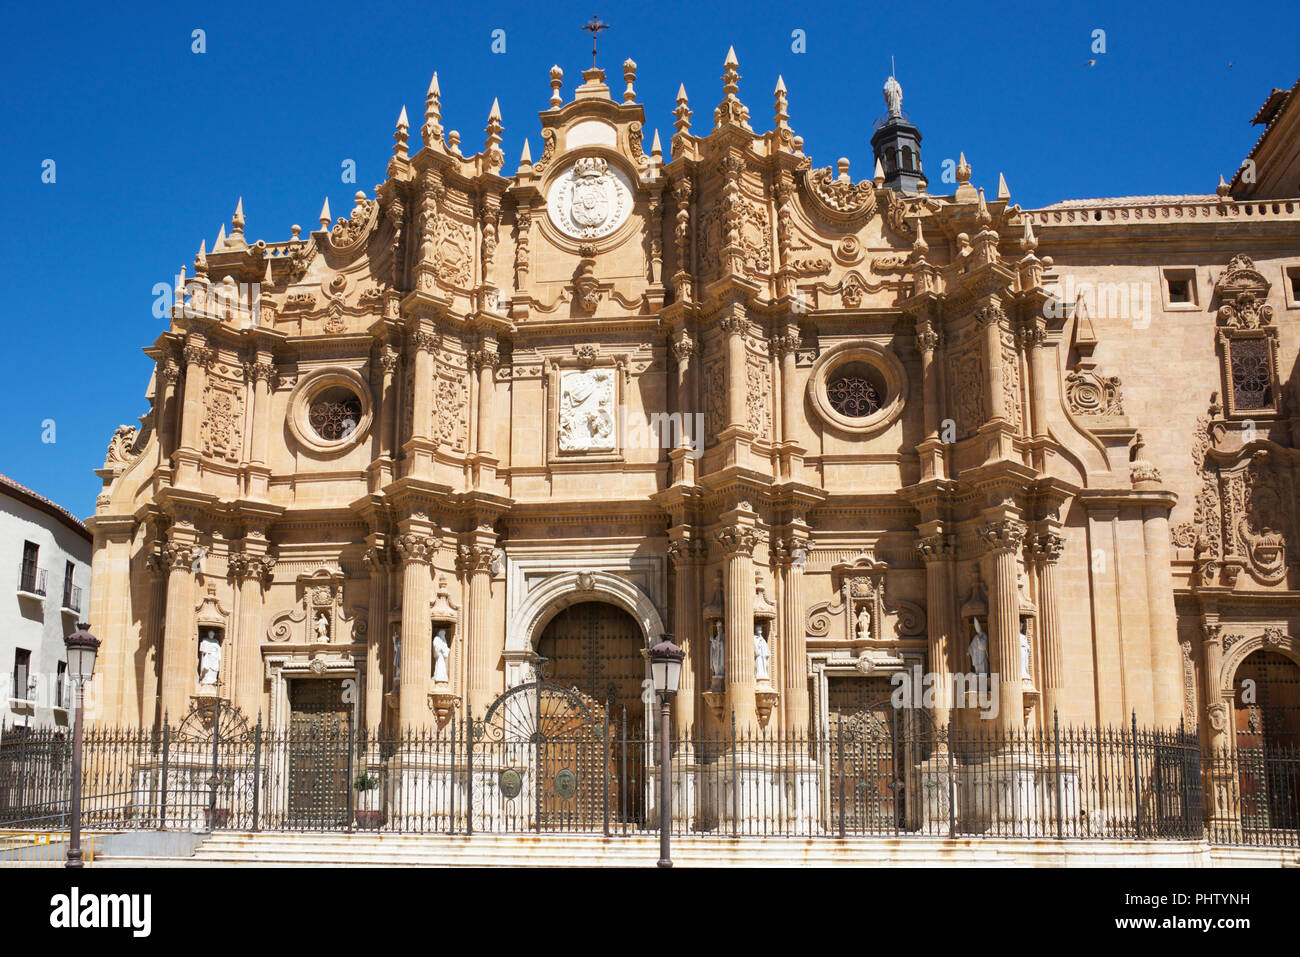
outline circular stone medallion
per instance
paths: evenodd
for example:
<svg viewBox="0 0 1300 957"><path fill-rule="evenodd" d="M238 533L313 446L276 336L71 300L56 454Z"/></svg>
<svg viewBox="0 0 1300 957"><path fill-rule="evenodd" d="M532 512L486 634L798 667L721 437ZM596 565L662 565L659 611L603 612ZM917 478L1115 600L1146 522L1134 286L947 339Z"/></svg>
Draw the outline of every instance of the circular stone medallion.
<svg viewBox="0 0 1300 957"><path fill-rule="evenodd" d="M565 799L572 798L576 792L577 780L575 773L569 769L563 769L556 774L554 785L555 792L558 797Z"/></svg>
<svg viewBox="0 0 1300 957"><path fill-rule="evenodd" d="M502 794L507 800L511 800L518 796L522 789L522 778L518 771L511 769L507 769L500 772L499 779L499 786Z"/></svg>
<svg viewBox="0 0 1300 957"><path fill-rule="evenodd" d="M582 157L557 177L551 185L548 197L548 209L551 222L565 235L577 239L597 239L610 235L624 223L630 213L633 197L631 183L623 172L601 157Z"/></svg>

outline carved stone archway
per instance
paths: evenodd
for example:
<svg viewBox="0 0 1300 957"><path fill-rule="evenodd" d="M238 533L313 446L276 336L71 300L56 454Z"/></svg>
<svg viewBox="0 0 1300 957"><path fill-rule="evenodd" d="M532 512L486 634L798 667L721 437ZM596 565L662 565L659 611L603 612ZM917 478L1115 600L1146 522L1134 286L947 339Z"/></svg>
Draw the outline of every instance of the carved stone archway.
<svg viewBox="0 0 1300 957"><path fill-rule="evenodd" d="M626 578L606 571L594 570L567 572L555 575L537 584L517 606L508 624L504 654L507 690L532 679L531 666L537 642L548 623L563 609L582 602L603 601L614 605L629 613L639 625L648 646L665 631L663 620L651 598L635 584Z"/></svg>

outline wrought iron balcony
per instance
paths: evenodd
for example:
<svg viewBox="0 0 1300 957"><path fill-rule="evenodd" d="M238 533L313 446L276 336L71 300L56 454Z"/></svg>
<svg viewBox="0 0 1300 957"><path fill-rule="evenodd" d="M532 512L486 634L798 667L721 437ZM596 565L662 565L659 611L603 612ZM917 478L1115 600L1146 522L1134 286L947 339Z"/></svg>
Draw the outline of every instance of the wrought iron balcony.
<svg viewBox="0 0 1300 957"><path fill-rule="evenodd" d="M32 563L25 562L21 564L18 591L21 593L43 597L46 595L46 586L47 570L39 567Z"/></svg>
<svg viewBox="0 0 1300 957"><path fill-rule="evenodd" d="M80 613L82 609L82 589L78 586L69 583L65 583L62 605L63 609L71 612Z"/></svg>

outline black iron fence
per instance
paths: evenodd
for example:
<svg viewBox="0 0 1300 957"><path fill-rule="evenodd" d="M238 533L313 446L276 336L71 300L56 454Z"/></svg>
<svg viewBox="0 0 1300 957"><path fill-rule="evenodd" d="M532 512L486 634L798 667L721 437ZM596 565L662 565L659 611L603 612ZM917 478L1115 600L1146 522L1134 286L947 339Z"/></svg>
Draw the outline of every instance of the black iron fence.
<svg viewBox="0 0 1300 957"><path fill-rule="evenodd" d="M1300 845L1300 754L1293 750L1239 751L1203 760L1195 734L1128 727L1100 729L1054 728L1046 733L928 728L901 712L890 720L839 721L825 734L788 737L739 730L672 741L673 832L750 836L848 837L860 835L1090 839L1200 839L1225 844ZM580 721L542 723L528 734L502 734L490 724L454 718L440 728L386 736L354 730L347 721L312 722L273 732L259 725L206 735L168 728L148 730L87 729L82 770L84 828L355 830L438 833L582 831L615 835L646 832L658 825L659 744L600 712ZM67 826L72 736L61 730L12 728L0 730L0 827L57 828Z"/></svg>

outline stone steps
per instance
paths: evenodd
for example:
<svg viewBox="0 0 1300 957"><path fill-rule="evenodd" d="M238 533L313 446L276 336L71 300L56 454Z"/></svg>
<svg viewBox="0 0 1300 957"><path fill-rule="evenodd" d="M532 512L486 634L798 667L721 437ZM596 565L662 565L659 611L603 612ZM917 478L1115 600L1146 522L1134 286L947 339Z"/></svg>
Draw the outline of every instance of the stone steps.
<svg viewBox="0 0 1300 957"><path fill-rule="evenodd" d="M672 856L676 867L836 866L875 867L922 866L1168 866L1191 867L1234 866L1295 866L1300 860L1298 849L1214 848L1199 842L1144 842L898 838L805 839L801 838L730 839L721 837L695 836L674 838ZM488 834L465 836L357 833L219 832L205 839L191 858L116 857L98 860L95 866L201 866L565 866L652 867L658 860L658 839L654 834L605 838L599 834Z"/></svg>

